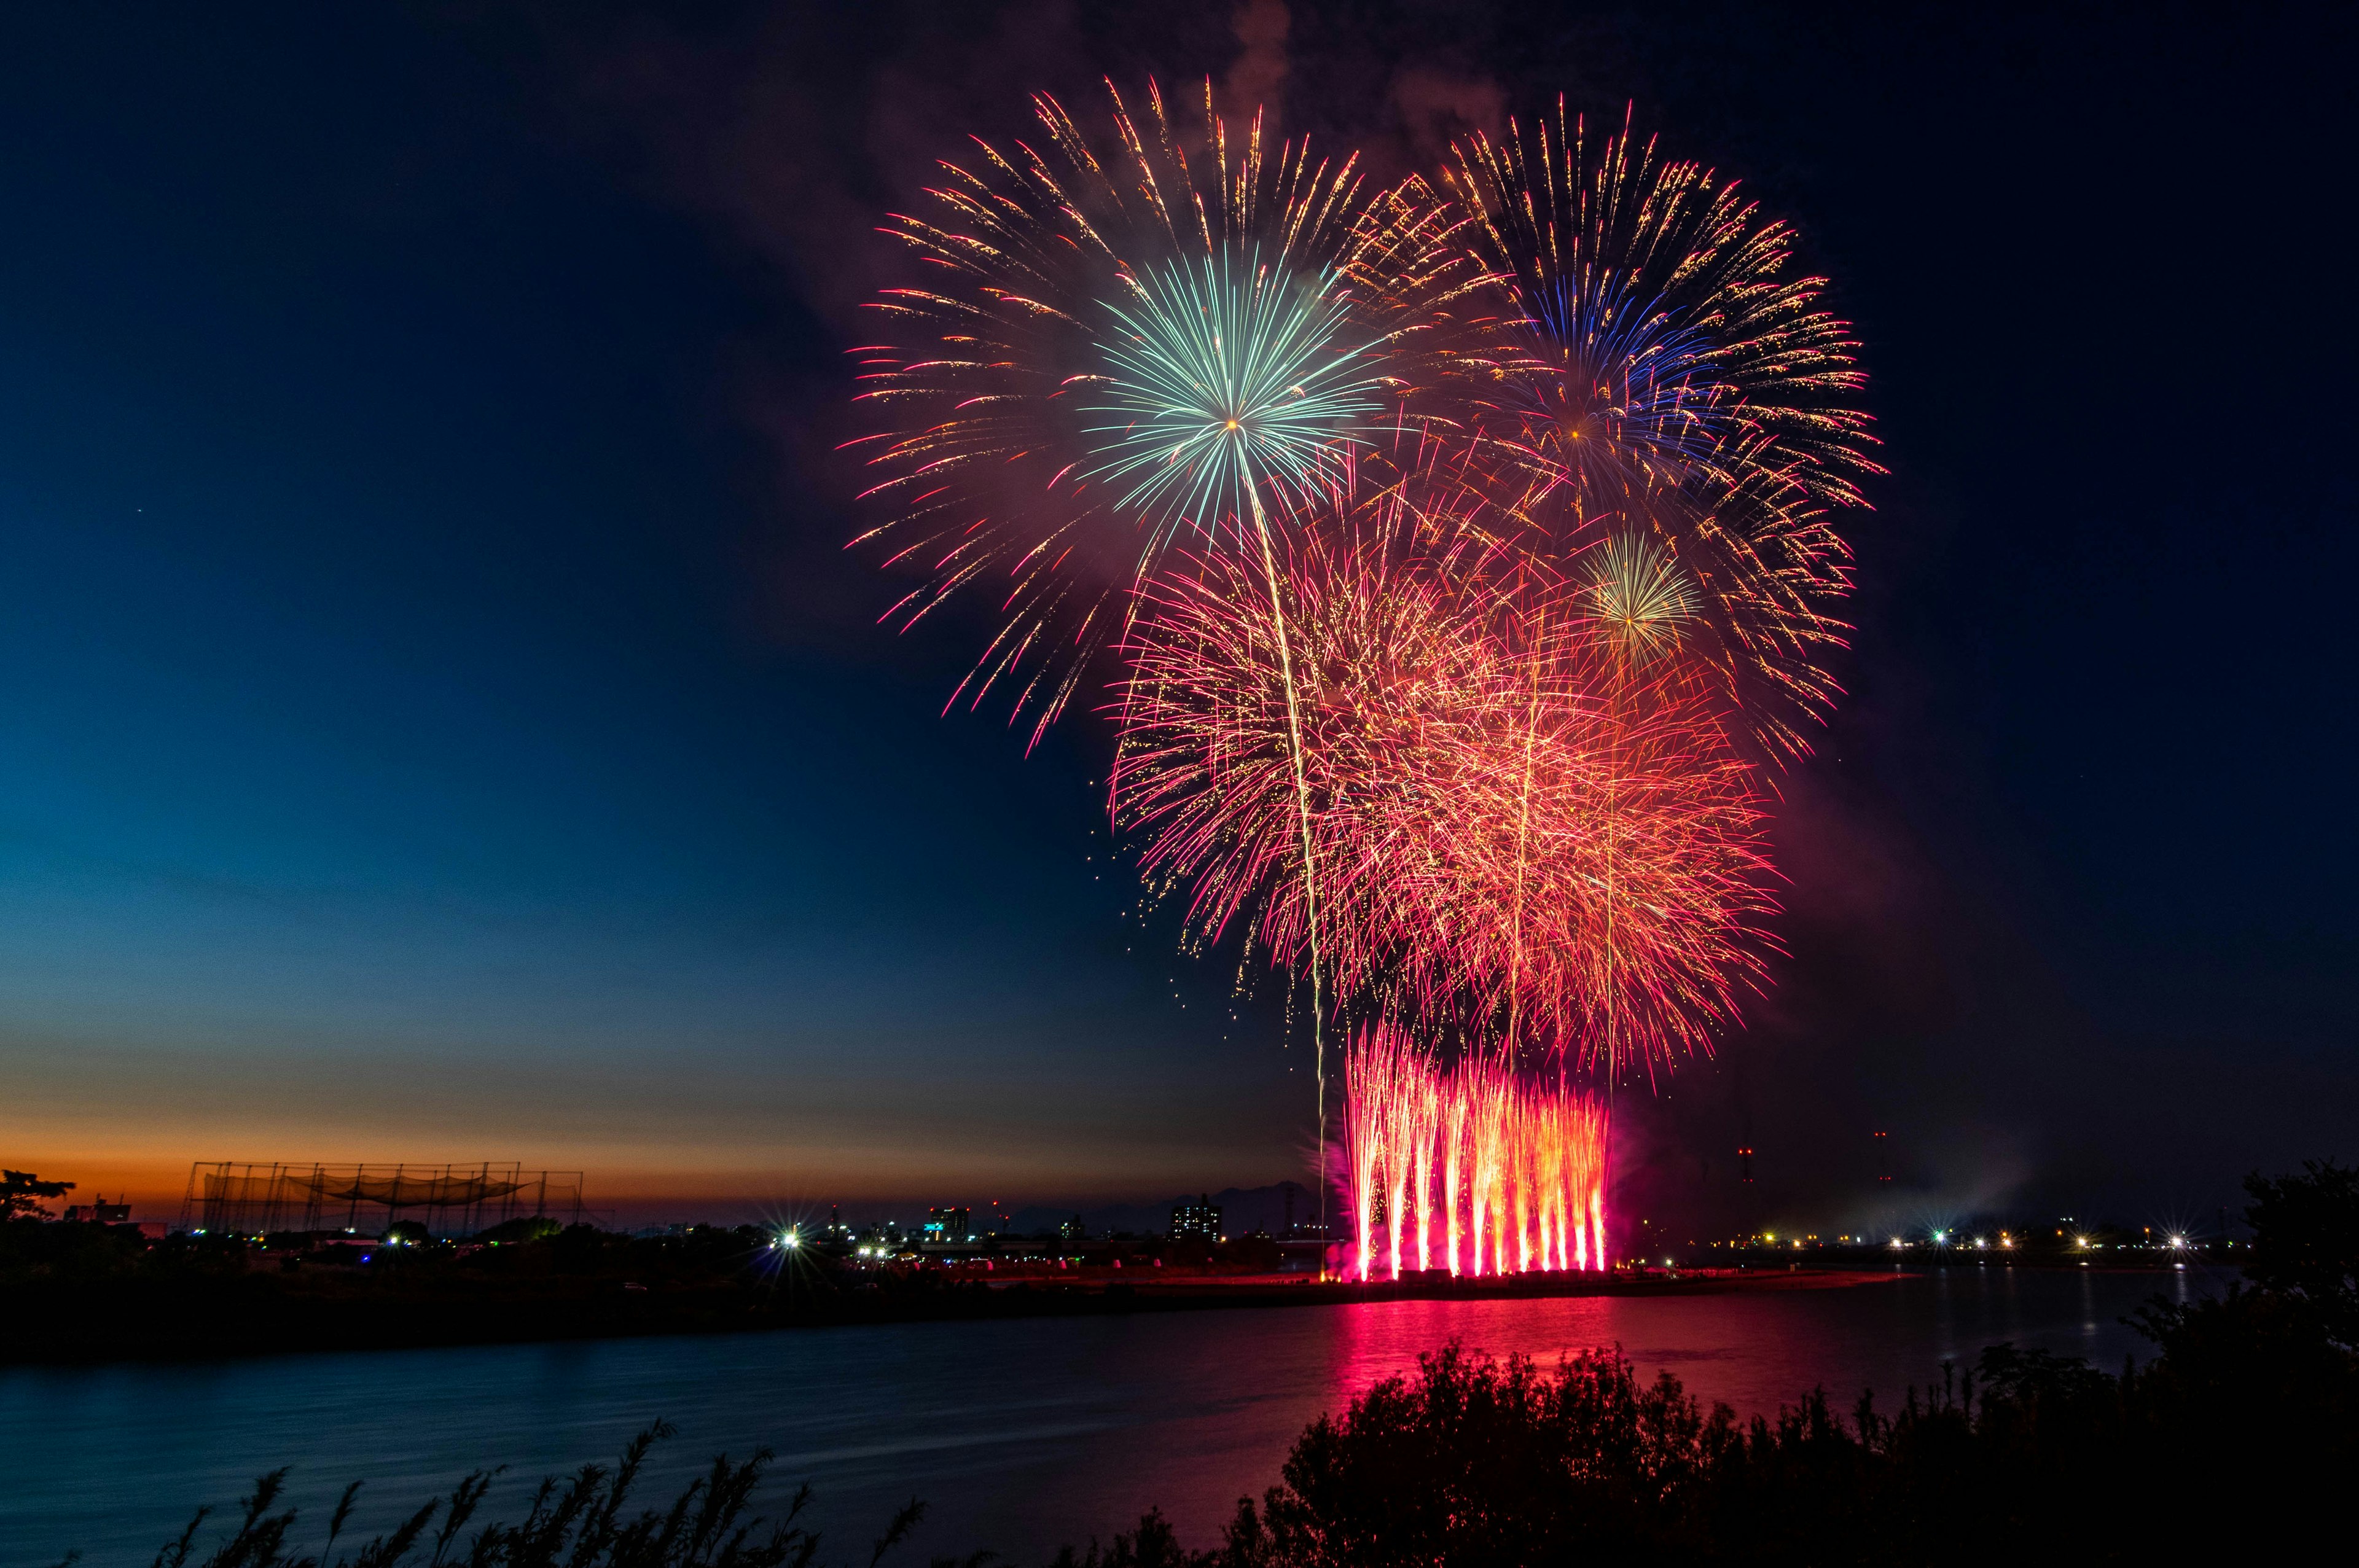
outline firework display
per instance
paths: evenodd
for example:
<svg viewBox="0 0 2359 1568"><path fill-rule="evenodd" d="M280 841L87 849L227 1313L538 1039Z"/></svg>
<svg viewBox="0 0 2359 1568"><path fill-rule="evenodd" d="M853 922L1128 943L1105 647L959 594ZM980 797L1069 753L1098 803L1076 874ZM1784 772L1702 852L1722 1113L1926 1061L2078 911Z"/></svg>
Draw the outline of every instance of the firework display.
<svg viewBox="0 0 2359 1568"><path fill-rule="evenodd" d="M885 427L856 444L881 476L865 494L891 514L858 541L888 545L887 564L916 567L922 581L886 614L905 628L974 584L1001 606L998 627L959 693L977 702L1000 680L1018 680L1014 707L1051 723L1143 581L1176 538L1257 546L1288 501L1317 492L1403 419L1464 339L1460 297L1488 284L1447 211L1367 187L1353 158L1317 159L1306 141L1266 146L1258 116L1236 141L1207 103L1199 127L1181 127L1151 85L1140 117L1114 93L1110 137L1093 140L1053 99L1035 99L1047 146L979 147L973 168L946 163L931 216L896 215L889 229L926 264L924 286L886 289L874 304L894 338L859 349L863 402Z"/></svg>
<svg viewBox="0 0 2359 1568"><path fill-rule="evenodd" d="M1723 744L1712 703L1675 657L1634 657L1584 582L1541 627L1504 618L1484 582L1401 554L1395 531L1307 532L1282 578L1281 610L1290 633L1318 899L1307 897L1286 686L1251 568L1209 557L1156 584L1134 628L1115 709L1121 743L1111 782L1116 821L1137 838L1145 873L1177 891L1195 936L1214 942L1234 927L1281 968L1299 968L1317 941L1332 988L1366 1015L1451 1020L1460 1033L1518 1055L1560 1052L1608 1076L1653 1070L1684 1050L1710 1048L1710 1029L1734 1016L1733 987L1758 976L1767 861L1749 772Z"/></svg>
<svg viewBox="0 0 2359 1568"><path fill-rule="evenodd" d="M1398 1032L1378 1024L1363 1030L1346 1052L1345 1183L1354 1224L1350 1274L1359 1280L1400 1279L1406 1271L1446 1270L1451 1276L1602 1270L1606 1266L1604 1181L1605 1119L1595 1099L1577 1090L1535 1087L1487 1057L1470 1057L1444 1072Z"/></svg>
<svg viewBox="0 0 2359 1568"><path fill-rule="evenodd" d="M1830 704L1837 688L1819 661L1846 633L1832 608L1849 589L1849 551L1833 520L1838 510L1863 504L1855 479L1882 471L1868 457L1867 416L1853 405L1864 382L1847 324L1816 307L1826 280L1788 275L1795 235L1738 195L1735 183L1693 163L1665 160L1625 131L1592 143L1560 102L1556 114L1495 141L1478 133L1456 145L1443 184L1479 220L1463 230L1487 269L1508 278L1527 338L1480 422L1492 478L1511 487L1527 548L1558 561L1597 548L1616 533L1654 538L1688 584L1705 637L1700 645L1750 738L1774 757L1807 752L1802 723Z"/></svg>
<svg viewBox="0 0 2359 1568"><path fill-rule="evenodd" d="M1713 173L1621 132L1593 140L1567 112L1457 143L1438 178L1373 189L1353 160L1231 129L1209 107L1184 126L1150 84L1137 114L1114 92L1108 135L1094 138L1051 99L1034 100L1045 140L946 165L929 214L891 220L926 276L875 300L887 340L858 350L877 526L863 536L919 581L885 617L907 627L957 595L981 594L995 618L953 703L1004 687L1036 738L1101 671L1115 743L1108 805L1154 895L1178 904L1190 946L1231 940L1306 993L1327 1145L1325 1028L1352 1025L1340 1149L1361 1277L1604 1267L1605 1113L1590 1093L1713 1051L1772 953L1765 775L1796 762L1839 689L1824 661L1843 642L1850 554L1837 524L1875 467L1849 326L1819 308L1825 280L1791 274L1794 236Z"/></svg>

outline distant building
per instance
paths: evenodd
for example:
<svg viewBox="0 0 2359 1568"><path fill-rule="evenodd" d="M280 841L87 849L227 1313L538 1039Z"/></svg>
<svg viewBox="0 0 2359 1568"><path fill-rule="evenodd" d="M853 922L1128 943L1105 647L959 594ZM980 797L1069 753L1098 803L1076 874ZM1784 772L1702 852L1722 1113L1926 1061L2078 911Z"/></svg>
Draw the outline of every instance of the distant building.
<svg viewBox="0 0 2359 1568"><path fill-rule="evenodd" d="M69 1206L64 1212L65 1220L102 1224L121 1224L130 1222L130 1206L126 1199L114 1204L107 1203L102 1195L94 1195L92 1203Z"/></svg>
<svg viewBox="0 0 2359 1568"><path fill-rule="evenodd" d="M1172 1214L1170 1235L1172 1239L1196 1239L1215 1240L1221 1238L1221 1208L1210 1203L1208 1195L1204 1195L1194 1204L1182 1203L1175 1206Z"/></svg>
<svg viewBox="0 0 2359 1568"><path fill-rule="evenodd" d="M941 1242L961 1242L973 1239L970 1208L959 1207L931 1207L924 1229L923 1240Z"/></svg>
<svg viewBox="0 0 2359 1568"><path fill-rule="evenodd" d="M1059 1224L1057 1233L1060 1239L1070 1242L1078 1242L1087 1239L1086 1228L1080 1214L1076 1213L1069 1219Z"/></svg>

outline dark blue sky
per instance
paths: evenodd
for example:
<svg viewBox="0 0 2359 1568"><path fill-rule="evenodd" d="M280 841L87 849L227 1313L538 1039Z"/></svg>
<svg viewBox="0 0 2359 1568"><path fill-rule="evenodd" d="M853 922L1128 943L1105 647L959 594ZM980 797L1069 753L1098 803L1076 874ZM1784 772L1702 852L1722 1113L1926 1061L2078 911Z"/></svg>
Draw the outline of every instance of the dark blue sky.
<svg viewBox="0 0 2359 1568"><path fill-rule="evenodd" d="M1766 1214L1833 1220L1867 1191L1867 1130L1893 1132L1908 1203L2212 1207L2245 1168L2352 1149L2359 1094L2347 586L2354 581L2347 24L2288 13L2125 12L2066 23L1930 11L1829 21L1762 10L1295 6L1284 40L1247 53L1221 10L1141 26L1126 7L880 5L812 16L800 8L364 12L16 14L0 32L0 1137L15 1162L175 1192L190 1159L511 1157L588 1168L607 1192L1084 1199L1296 1174L1309 1094L1267 1003L1231 1005L1228 961L1179 958L1167 925L1138 933L1097 805L1104 735L1084 716L1029 759L997 714L939 716L977 622L897 640L870 625L895 590L839 545L855 528L839 350L897 260L869 232L969 130L1016 131L1034 86L1086 107L1098 72L1262 82L1294 129L1357 141L1397 173L1456 128L1565 92L1617 119L1623 104L1795 219L1864 341L1891 476L1863 519L1854 695L1780 824L1792 962L1723 1058L1624 1111L1645 1200L1714 1219L1729 1209L1727 1150L1755 1144Z"/></svg>

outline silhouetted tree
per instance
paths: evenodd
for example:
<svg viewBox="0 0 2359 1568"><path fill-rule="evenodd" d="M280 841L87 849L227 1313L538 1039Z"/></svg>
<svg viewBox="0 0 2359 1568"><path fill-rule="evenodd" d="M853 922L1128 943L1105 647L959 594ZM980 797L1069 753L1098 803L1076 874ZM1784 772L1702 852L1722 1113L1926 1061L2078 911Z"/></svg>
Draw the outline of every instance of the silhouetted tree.
<svg viewBox="0 0 2359 1568"><path fill-rule="evenodd" d="M2344 1347L2359 1347L2359 1172L2329 1162L2305 1162L2304 1173L2270 1179L2255 1173L2246 1178L2245 1188L2253 1201L2245 1213L2254 1233L2245 1273L2259 1288L2299 1298L2314 1307L2330 1336Z"/></svg>
<svg viewBox="0 0 2359 1568"><path fill-rule="evenodd" d="M31 1173L0 1169L0 1220L49 1217L39 1205L40 1200L60 1197L76 1186L72 1182L45 1181Z"/></svg>

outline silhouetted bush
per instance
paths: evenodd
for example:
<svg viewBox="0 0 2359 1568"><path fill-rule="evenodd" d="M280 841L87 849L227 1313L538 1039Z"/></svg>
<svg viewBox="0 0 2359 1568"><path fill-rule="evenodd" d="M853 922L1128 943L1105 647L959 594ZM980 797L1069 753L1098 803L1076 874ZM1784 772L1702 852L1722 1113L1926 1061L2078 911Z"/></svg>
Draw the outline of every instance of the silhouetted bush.
<svg viewBox="0 0 2359 1568"><path fill-rule="evenodd" d="M13 1282L37 1275L81 1280L110 1276L141 1262L149 1247L147 1239L136 1225L108 1225L30 1218L0 1219L0 1282Z"/></svg>

